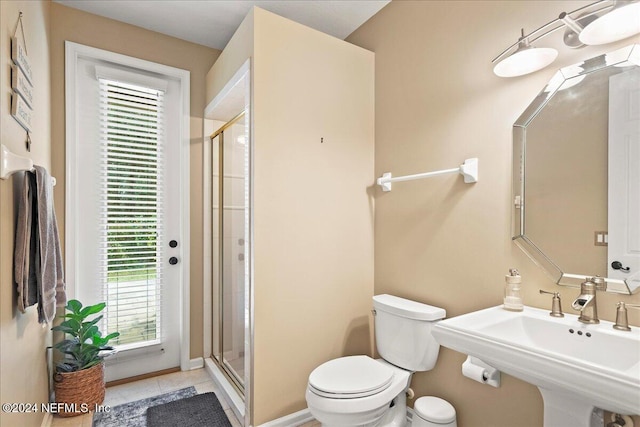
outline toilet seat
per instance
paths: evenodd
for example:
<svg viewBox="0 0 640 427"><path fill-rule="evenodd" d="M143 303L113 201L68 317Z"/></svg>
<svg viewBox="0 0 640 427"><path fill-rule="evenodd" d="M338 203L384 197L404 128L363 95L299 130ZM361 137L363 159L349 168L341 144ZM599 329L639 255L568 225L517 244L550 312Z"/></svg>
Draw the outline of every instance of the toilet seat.
<svg viewBox="0 0 640 427"><path fill-rule="evenodd" d="M358 426L369 426L373 425L390 410L390 403L408 388L411 379L412 373L393 365L382 359L372 361L383 366L392 372L392 382L384 388L374 391L368 396L356 398L351 398L347 395L324 393L325 396L320 395L311 384L308 384L305 396L308 407L312 415L321 422L327 425ZM401 405L397 407L407 407Z"/></svg>
<svg viewBox="0 0 640 427"><path fill-rule="evenodd" d="M352 399L370 396L381 392L390 386L394 377L394 372L386 365L378 362L368 356L361 355L357 356L349 356L331 360L317 367L309 377L309 388L311 392L320 396L335 399Z"/></svg>

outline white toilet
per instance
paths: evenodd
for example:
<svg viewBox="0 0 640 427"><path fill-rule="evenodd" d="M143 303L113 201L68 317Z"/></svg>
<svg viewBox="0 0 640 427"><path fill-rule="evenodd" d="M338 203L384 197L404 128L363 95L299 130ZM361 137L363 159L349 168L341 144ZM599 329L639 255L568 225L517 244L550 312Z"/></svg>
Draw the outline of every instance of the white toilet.
<svg viewBox="0 0 640 427"><path fill-rule="evenodd" d="M306 395L307 405L312 415L326 427L347 427L351 426L366 427L407 427L406 412L406 394L413 372L431 370L435 365L440 347L431 334L431 329L436 321L443 319L446 314L444 309L385 294L373 296L375 332L377 349L382 358L375 360L365 355L344 357L328 361L318 367L310 374ZM417 427L429 426L456 427L455 409L447 402L435 397L436 401L423 401L415 410L413 425ZM450 411L443 418L441 402L453 409L453 420Z"/></svg>

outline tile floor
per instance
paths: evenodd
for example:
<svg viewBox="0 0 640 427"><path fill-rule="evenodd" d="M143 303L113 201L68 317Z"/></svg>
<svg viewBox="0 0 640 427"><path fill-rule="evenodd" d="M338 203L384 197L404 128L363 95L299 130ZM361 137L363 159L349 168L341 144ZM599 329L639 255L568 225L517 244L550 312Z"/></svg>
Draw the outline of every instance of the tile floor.
<svg viewBox="0 0 640 427"><path fill-rule="evenodd" d="M173 373L120 385L107 388L104 404L112 407L122 404L166 393L193 385L198 393L215 392L233 427L241 427L242 425L235 416L228 403L220 393L208 373L203 369ZM92 412L78 417L64 418L54 416L52 427L92 427ZM303 427L313 427L320 426L307 423Z"/></svg>

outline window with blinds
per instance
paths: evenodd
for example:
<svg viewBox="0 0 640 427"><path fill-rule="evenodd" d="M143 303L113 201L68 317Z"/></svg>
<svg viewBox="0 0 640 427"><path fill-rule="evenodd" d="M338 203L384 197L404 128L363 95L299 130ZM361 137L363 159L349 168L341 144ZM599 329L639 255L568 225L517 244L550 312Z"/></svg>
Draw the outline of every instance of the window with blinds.
<svg viewBox="0 0 640 427"><path fill-rule="evenodd" d="M101 261L103 297L107 304L104 322L106 333L120 331L116 346L135 347L160 343L161 320L162 274L161 266L163 242L162 172L163 166L163 102L164 92L136 85L99 78L100 100L101 166Z"/></svg>

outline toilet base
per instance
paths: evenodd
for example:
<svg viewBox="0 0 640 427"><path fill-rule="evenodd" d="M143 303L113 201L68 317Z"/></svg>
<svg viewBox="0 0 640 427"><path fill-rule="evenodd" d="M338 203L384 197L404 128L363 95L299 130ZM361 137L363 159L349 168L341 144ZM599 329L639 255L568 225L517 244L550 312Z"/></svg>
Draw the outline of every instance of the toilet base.
<svg viewBox="0 0 640 427"><path fill-rule="evenodd" d="M383 409L385 412L383 416L375 422L363 424L342 424L345 420L341 417L335 419L335 423L321 423L322 427L391 427L410 427L410 424L407 419L406 394L404 391L392 401L392 407L388 409ZM357 420L350 417L349 422L356 422Z"/></svg>
<svg viewBox="0 0 640 427"><path fill-rule="evenodd" d="M407 421L406 389L396 397L392 402L392 406L385 415L376 426L380 427L409 427L409 423Z"/></svg>

